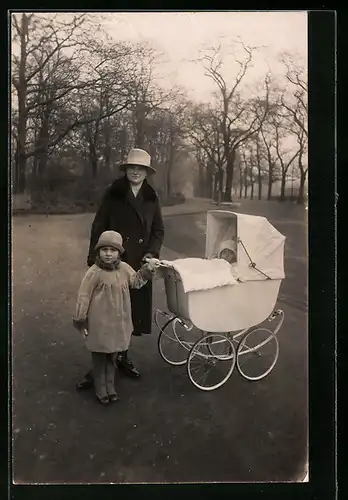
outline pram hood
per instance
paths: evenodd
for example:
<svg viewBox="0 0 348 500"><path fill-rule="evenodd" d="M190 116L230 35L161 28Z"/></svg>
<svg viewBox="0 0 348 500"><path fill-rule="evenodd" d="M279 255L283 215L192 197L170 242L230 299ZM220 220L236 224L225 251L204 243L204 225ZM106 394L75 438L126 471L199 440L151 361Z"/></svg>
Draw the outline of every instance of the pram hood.
<svg viewBox="0 0 348 500"><path fill-rule="evenodd" d="M234 273L241 281L273 279L282 279L285 277L284 268L284 248L285 236L278 231L265 217L242 214L229 211L219 210L210 210L207 215L206 252L206 258L215 258L220 250L222 241L232 240L235 245L234 249L237 253L237 263L233 265Z"/></svg>

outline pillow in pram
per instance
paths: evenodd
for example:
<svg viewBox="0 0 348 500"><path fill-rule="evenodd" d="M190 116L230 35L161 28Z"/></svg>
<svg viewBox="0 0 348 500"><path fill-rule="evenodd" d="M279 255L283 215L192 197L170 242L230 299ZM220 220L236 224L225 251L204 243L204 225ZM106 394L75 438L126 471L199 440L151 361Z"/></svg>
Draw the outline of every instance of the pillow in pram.
<svg viewBox="0 0 348 500"><path fill-rule="evenodd" d="M220 259L186 258L170 261L161 261L162 265L173 269L180 275L185 293L194 291L207 290L218 287L230 285L237 285L238 283L233 276L231 266L227 261Z"/></svg>

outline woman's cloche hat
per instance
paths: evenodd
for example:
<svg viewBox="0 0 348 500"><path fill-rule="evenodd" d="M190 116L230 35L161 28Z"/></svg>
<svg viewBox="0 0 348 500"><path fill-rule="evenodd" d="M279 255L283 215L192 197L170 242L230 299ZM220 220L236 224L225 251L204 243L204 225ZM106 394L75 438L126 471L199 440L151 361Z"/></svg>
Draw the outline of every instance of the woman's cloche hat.
<svg viewBox="0 0 348 500"><path fill-rule="evenodd" d="M96 251L102 247L111 247L117 249L121 254L124 253L123 242L122 236L118 232L112 231L106 231L101 234L99 239L98 242L95 247L95 251Z"/></svg>
<svg viewBox="0 0 348 500"><path fill-rule="evenodd" d="M137 165L145 167L152 173L156 172L155 168L151 166L151 157L145 150L137 148L133 148L129 153L126 162L122 163L120 166L120 170L124 170L128 167L127 166L133 165Z"/></svg>

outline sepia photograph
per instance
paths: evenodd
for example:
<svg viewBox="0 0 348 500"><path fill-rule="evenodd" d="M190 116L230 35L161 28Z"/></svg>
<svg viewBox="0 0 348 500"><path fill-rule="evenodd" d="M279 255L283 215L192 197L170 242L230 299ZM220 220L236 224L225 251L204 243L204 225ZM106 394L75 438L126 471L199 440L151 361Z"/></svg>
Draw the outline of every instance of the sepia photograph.
<svg viewBox="0 0 348 500"><path fill-rule="evenodd" d="M308 390L308 86L308 13L304 11L100 11L27 11L9 11L9 168L11 183L12 266L11 401L12 483L17 484L303 483L309 481Z"/></svg>

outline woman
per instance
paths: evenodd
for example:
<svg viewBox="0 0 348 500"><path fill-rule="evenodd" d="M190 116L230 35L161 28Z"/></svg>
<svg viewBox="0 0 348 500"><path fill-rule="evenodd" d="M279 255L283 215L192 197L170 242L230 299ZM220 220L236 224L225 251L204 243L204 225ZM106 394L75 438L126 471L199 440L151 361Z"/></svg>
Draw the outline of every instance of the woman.
<svg viewBox="0 0 348 500"><path fill-rule="evenodd" d="M87 262L90 267L95 261L94 249L101 234L107 230L118 231L122 236L125 250L122 259L134 269L138 271L146 258L151 257L159 258L164 236L164 229L159 200L155 191L147 181L147 175L155 173L155 169L151 166L151 157L147 152L141 149L131 149L126 162L119 167L125 174L122 178L115 180L106 192L92 225L89 252ZM152 283L150 280L145 286L138 290L131 290L132 319L134 327L133 335L138 336L151 333L152 319ZM129 358L127 350L118 356L117 364L128 376L136 377L140 375ZM84 389L92 386L93 380L90 371L81 382L77 384L77 389Z"/></svg>

